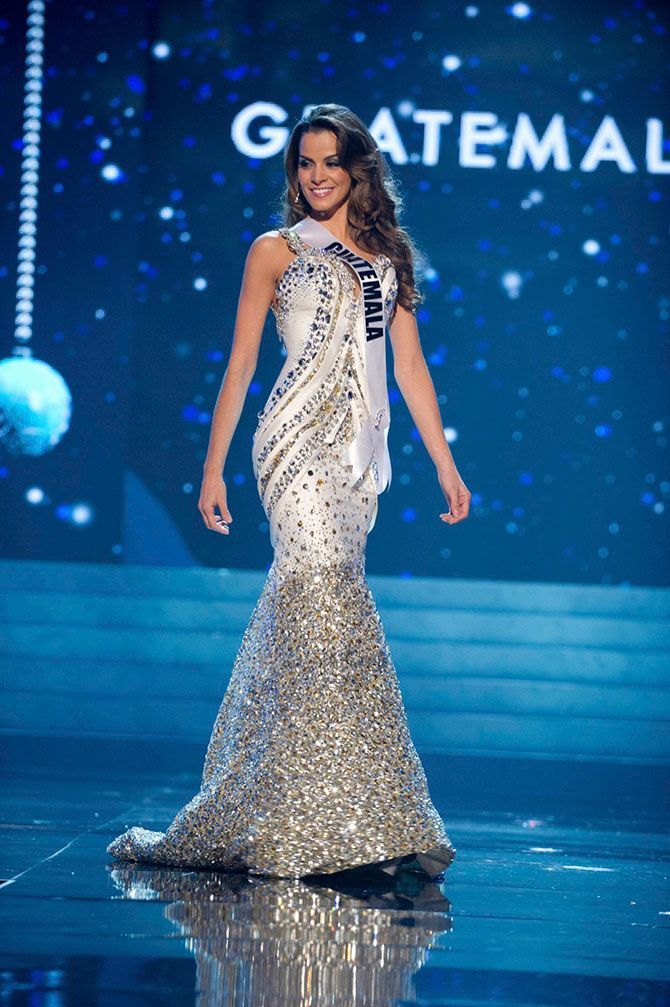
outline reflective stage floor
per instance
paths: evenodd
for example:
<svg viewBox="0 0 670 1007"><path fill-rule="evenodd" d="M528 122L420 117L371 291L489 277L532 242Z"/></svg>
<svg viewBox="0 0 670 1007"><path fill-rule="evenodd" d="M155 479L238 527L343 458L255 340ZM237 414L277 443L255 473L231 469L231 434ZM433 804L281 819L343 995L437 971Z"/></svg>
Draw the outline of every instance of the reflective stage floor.
<svg viewBox="0 0 670 1007"><path fill-rule="evenodd" d="M202 750L185 744L3 738L2 871L2 960L0 1002L3 1006L217 1005L273 1007L508 1004L526 1007L589 1005L660 1005L669 1003L668 769L656 766L422 755L432 794L458 853L441 882L425 883L412 875L382 884L340 875L335 885L250 878L240 874L136 868L116 862L104 852L108 842L131 823L162 828L197 789Z"/></svg>

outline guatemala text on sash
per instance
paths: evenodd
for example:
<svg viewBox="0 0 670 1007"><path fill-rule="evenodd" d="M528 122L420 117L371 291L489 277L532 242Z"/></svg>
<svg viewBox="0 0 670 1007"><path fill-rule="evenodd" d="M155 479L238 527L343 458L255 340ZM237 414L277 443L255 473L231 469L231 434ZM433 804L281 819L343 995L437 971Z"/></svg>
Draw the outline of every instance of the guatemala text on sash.
<svg viewBox="0 0 670 1007"><path fill-rule="evenodd" d="M386 373L386 353L384 299L380 277L374 265L337 240L329 230L309 215L292 228L304 242L338 258L354 270L360 281L364 309L361 321L360 341L364 348L367 388L368 419L348 448L347 459L353 467L352 480L359 478L374 455L377 466L375 481L378 494L388 487L391 481L391 465L387 442L390 418Z"/></svg>

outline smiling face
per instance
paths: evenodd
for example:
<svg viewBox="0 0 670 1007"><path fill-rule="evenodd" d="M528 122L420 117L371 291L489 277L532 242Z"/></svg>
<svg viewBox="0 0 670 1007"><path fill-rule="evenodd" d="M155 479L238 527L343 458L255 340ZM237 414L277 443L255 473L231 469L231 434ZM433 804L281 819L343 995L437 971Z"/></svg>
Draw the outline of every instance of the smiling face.
<svg viewBox="0 0 670 1007"><path fill-rule="evenodd" d="M314 213L322 217L330 217L347 203L352 186L352 176L341 166L337 151L337 139L334 133L326 130L316 132L308 131L301 136L297 171L298 181L304 197Z"/></svg>

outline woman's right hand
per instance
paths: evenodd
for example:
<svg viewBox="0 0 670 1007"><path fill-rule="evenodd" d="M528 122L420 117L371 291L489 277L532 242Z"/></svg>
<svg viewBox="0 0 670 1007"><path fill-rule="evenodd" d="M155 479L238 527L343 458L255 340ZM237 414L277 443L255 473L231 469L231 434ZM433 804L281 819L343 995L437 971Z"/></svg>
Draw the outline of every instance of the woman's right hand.
<svg viewBox="0 0 670 1007"><path fill-rule="evenodd" d="M206 527L210 530L229 535L228 523L232 523L233 519L227 505L227 491L225 483L221 476L213 472L206 472L203 477L198 507ZM215 513L218 506L219 514Z"/></svg>

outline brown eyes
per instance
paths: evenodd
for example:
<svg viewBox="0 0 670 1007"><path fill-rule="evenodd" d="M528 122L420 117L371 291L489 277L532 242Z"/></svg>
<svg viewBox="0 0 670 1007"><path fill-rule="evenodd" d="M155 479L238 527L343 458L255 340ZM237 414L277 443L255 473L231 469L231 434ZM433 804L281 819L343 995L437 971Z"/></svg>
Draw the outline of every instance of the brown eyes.
<svg viewBox="0 0 670 1007"><path fill-rule="evenodd" d="M335 168L340 167L339 162L328 162L325 167L331 168ZM305 161L301 160L299 162L299 167L307 167L310 163Z"/></svg>

